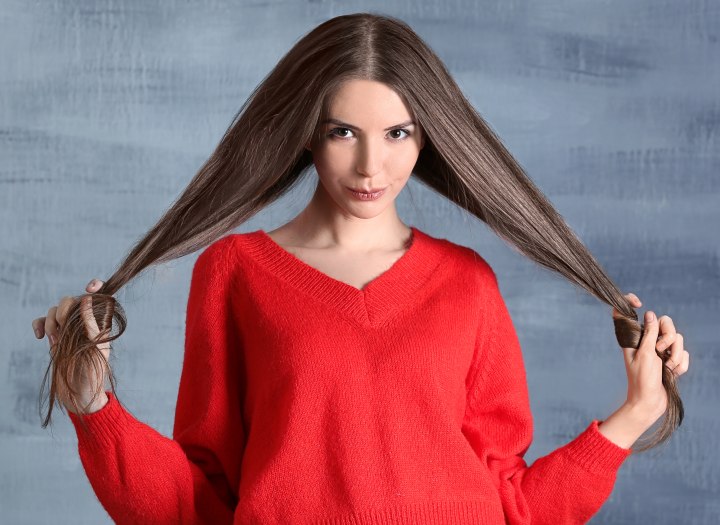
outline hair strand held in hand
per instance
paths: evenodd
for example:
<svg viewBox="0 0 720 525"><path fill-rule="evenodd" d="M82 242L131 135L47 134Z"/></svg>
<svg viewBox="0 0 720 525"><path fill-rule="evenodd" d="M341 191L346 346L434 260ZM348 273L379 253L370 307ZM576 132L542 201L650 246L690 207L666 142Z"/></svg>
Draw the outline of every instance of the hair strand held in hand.
<svg viewBox="0 0 720 525"><path fill-rule="evenodd" d="M120 326L118 336L125 330L126 318L113 295L146 268L190 254L211 244L287 193L310 171L313 156L303 145L321 139L320 122L327 117L328 102L337 86L347 79L367 79L385 83L403 97L428 139L413 171L416 179L483 221L509 245L538 264L561 275L624 315L613 322L619 346L638 348L642 329L634 309L594 258L460 90L441 60L407 24L393 17L370 13L337 16L323 23L299 40L252 92L233 119L216 148L179 197L148 232L137 243L94 298L99 327L107 335L114 323ZM57 347L49 399L53 401L56 388L80 367L97 359L93 344L83 334L83 323L77 311L72 311ZM663 383L668 395L668 407L660 428L646 446L635 450L646 450L664 442L683 421L683 407L672 371L663 369Z"/></svg>

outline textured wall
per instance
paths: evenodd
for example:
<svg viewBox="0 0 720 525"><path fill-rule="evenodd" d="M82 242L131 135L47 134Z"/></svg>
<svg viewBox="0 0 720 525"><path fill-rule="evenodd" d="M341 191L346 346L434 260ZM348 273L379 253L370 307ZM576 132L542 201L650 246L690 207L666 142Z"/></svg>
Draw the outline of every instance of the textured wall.
<svg viewBox="0 0 720 525"><path fill-rule="evenodd" d="M720 523L718 439L719 355L715 330L720 320L720 176L720 93L720 3L709 1L566 2L468 1L338 2L147 2L139 1L33 2L2 0L0 4L0 309L3 342L0 348L0 514L4 523L110 523L87 481L77 454L75 434L67 417L56 409L53 429L41 429L37 400L47 361L47 342L34 339L29 324L65 295L80 294L91 277L107 278L131 245L157 220L210 153L249 92L303 33L331 16L362 10L384 10L409 22L443 58L465 92L623 290L636 292L649 309L672 316L691 354L691 368L679 385L686 405L686 422L665 448L632 457L622 466L614 493L591 523ZM402 219L433 234L477 248L495 268L524 349L536 428L528 462L571 440L593 417L607 417L624 399L626 384L621 353L615 342L609 308L517 254L474 219L412 182L398 202ZM169 437L182 358L184 309L194 255L148 271L119 294L131 326L115 348L115 368L120 396L137 417ZM299 212L309 195L307 188L262 213L240 229L273 228Z"/></svg>

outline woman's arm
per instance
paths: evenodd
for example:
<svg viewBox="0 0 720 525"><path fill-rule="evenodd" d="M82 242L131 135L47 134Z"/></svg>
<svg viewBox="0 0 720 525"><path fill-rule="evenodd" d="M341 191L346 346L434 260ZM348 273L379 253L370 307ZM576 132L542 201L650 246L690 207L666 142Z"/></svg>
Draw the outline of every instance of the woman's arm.
<svg viewBox="0 0 720 525"><path fill-rule="evenodd" d="M532 441L533 427L524 363L518 338L492 269L484 262L481 273L484 316L479 328L478 346L468 380L468 392L463 431L478 456L488 467L494 479L508 524L549 524L558 525L586 523L599 509L609 496L614 486L617 470L632 451L614 443L599 431L599 420L594 420L572 441L527 465L523 458Z"/></svg>
<svg viewBox="0 0 720 525"><path fill-rule="evenodd" d="M231 245L226 237L209 246L196 260L193 270L187 309L185 351L175 415L173 439L169 439L134 417L107 390L108 402L98 410L84 416L90 432L84 432L77 414L68 413L77 431L80 458L97 497L112 519L119 524L231 524L233 519L245 439L241 415L241 350L231 313L229 268Z"/></svg>
<svg viewBox="0 0 720 525"><path fill-rule="evenodd" d="M599 431L608 439L619 446L628 449L651 427L654 422L647 415L645 411L638 409L626 404L624 404L614 412L599 425Z"/></svg>

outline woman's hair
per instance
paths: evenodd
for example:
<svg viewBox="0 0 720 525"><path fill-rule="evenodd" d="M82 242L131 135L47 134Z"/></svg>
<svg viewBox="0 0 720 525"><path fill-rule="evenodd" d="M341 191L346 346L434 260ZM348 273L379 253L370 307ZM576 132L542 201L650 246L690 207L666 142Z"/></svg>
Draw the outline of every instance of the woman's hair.
<svg viewBox="0 0 720 525"><path fill-rule="evenodd" d="M43 428L50 420L58 385L71 384L65 380L89 366L109 365L95 344L117 339L127 327L124 311L113 295L147 267L187 255L211 244L287 193L299 182L312 163L312 154L304 147L308 142L322 139L322 121L328 118L329 101L342 82L352 79L367 79L387 84L403 99L427 139L412 173L423 183L486 223L500 238L537 263L560 274L614 308L623 316L614 320L615 334L620 347L638 348L643 328L633 307L476 110L465 97L438 56L406 23L392 16L360 12L328 19L300 39L253 91L233 119L215 150L169 209L137 243L109 279L92 295L94 314L101 331L98 340L88 340L78 303L69 311L54 354L49 409ZM668 405L662 424L648 443L634 451L645 451L664 442L683 421L683 407L672 371L663 365L662 381L668 395ZM111 369L108 378L115 394L115 380ZM76 392L68 397L78 409ZM664 363L669 357L668 351L659 354ZM110 334L115 323L119 329L115 335Z"/></svg>

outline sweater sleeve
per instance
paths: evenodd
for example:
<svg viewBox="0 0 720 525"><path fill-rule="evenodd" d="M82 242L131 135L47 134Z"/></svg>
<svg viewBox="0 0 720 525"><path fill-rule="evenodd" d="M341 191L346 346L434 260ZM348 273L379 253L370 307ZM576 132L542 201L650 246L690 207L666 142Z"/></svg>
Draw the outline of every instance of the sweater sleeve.
<svg viewBox="0 0 720 525"><path fill-rule="evenodd" d="M528 465L523 458L532 441L533 425L525 369L519 341L506 305L501 295L494 271L484 262L481 296L484 302L475 355L468 377L468 392L463 431L479 458L487 465L499 494L508 525L541 524L565 525L586 523L601 507L612 491L618 469L632 451L618 446L599 432L598 425L601 421L595 419L573 440Z"/></svg>
<svg viewBox="0 0 720 525"><path fill-rule="evenodd" d="M109 402L99 410L84 416L89 431L84 431L78 415L68 412L77 433L80 458L95 494L112 519L119 524L231 524L233 519L245 440L240 404L241 382L239 338L235 330L230 307L229 250L229 236L212 244L200 254L193 267L185 323L185 348L174 422L173 439L169 439L136 418L108 391Z"/></svg>

